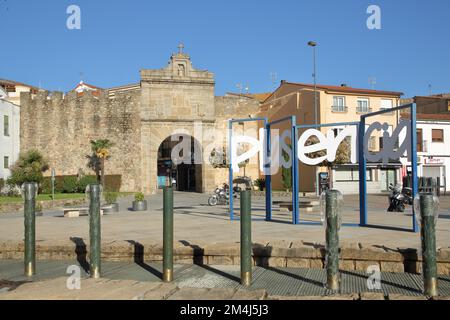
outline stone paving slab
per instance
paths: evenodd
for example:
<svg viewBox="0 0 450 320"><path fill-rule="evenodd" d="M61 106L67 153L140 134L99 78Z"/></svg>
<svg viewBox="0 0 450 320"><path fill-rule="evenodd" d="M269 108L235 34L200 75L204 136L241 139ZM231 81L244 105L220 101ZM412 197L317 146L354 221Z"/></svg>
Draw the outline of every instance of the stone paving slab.
<svg viewBox="0 0 450 320"><path fill-rule="evenodd" d="M181 288L174 293L174 294L167 298L167 300L189 300L193 299L198 300L196 299L207 300L227 300L231 299L234 295L236 291L235 289L213 288L215 289L207 288Z"/></svg>
<svg viewBox="0 0 450 320"><path fill-rule="evenodd" d="M143 296L142 300L166 300L172 295L179 290L179 289L176 284L172 283L168 283L170 284L161 284L157 287L154 289L144 293Z"/></svg>
<svg viewBox="0 0 450 320"><path fill-rule="evenodd" d="M176 246L175 253L181 255L193 254L196 245L200 245L207 252L216 253L214 243L228 244L229 248L223 247L219 254L235 254L239 248L232 244L239 241L239 221L229 221L228 206L211 207L206 205L208 194L175 193L174 243L184 242L194 246L184 245ZM149 250L150 253L161 249L162 231L162 195L148 196L149 210L145 212L128 211L132 198L121 198L121 212L102 216L102 240L104 244L111 244L110 253L116 252L120 255L132 250L133 246L130 242L123 252L117 252L116 241L124 242L132 240L138 243L151 243L160 244ZM369 195L369 224L387 227L385 228L348 227L344 224L340 233L341 243L357 244L361 242L381 246L381 252L399 247L412 248L420 248L420 236L409 231L412 219L410 206L406 213L386 213L387 197L381 196ZM279 206L273 205L274 222L253 221L253 239L255 243L260 243L269 248L274 246L273 255L283 254L284 250L289 248L289 243L301 240L312 243L324 243L325 237L323 227L319 224L309 224L291 225L291 213L279 211ZM68 219L57 216L58 212L45 212L43 217L37 217L36 224L37 231L36 235L37 245L75 245L69 238L89 239L88 217ZM0 214L0 251L4 242L13 241L19 244L23 239L23 214L18 213ZM450 240L450 221L447 217L450 210L450 197L440 197L440 207L441 217L438 221L437 232L437 246L449 248ZM346 196L344 207L344 222L357 224L359 217L359 209L357 196ZM264 216L264 197L255 197L253 203L255 218ZM302 222L320 222L319 211L309 213L300 212ZM402 258L396 251L391 254L392 261L398 261ZM441 259L448 259L444 255ZM236 213L240 208L236 207Z"/></svg>

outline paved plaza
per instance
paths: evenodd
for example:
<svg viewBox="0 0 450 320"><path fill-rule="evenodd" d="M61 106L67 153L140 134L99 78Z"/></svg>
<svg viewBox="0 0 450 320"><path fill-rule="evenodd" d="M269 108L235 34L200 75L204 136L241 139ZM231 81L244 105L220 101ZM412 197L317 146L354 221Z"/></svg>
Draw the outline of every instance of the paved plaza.
<svg viewBox="0 0 450 320"><path fill-rule="evenodd" d="M243 288L239 282L239 264L221 265L221 257L215 257L207 263L196 263L191 256L189 263L177 262L174 267L175 278L173 283L161 283L161 262L151 262L142 258L129 261L114 259L114 253L109 252L110 257L102 262L102 278L98 280L90 279L86 271L88 267L85 253L77 247L78 259L71 260L64 256L64 250L74 251L74 238L89 244L89 221L87 215L76 218L64 218L62 208L49 209L36 219L36 243L41 249L47 246L53 247L52 259L47 260L45 255L38 257L36 275L30 278L23 277L23 262L19 250L14 257L0 260L0 299L130 299L147 300L214 299L264 300L291 299L329 299L362 300L424 299L422 276L417 272L408 270L401 257L397 262L383 262L378 251L368 251L369 257L363 257L366 245L400 248L420 248L420 235L411 231L412 220L410 207L403 213L386 213L387 198L383 195L369 196L369 227L358 227L359 217L358 196L346 196L343 213L343 225L340 232L341 246L348 245L342 255L348 259L354 244L361 244L357 249L359 258L367 261L343 261L340 292L329 292L324 287L326 275L320 260L311 259L303 268L304 259L292 258L293 264L289 262L276 265L277 257L270 258L270 265L256 263L253 268L253 282L250 288ZM240 225L238 220L230 221L227 206L211 207L207 205L208 194L174 192L174 235L175 245L208 246L209 250L225 250L229 256L237 253L226 244L237 244L240 239ZM265 222L265 198L254 196L252 203L252 241L259 244L300 242L309 243L325 243L325 237L318 206L311 212L300 210L302 225L291 224L291 213L278 204L283 201L289 201L289 198L274 198L273 222ZM149 207L147 212L135 212L130 209L133 196L119 198L120 211L102 216L102 245L121 243L145 243L151 252L153 245L162 243L162 193L147 196ZM7 248L8 243L22 244L24 231L24 221L22 212L0 214L0 244ZM439 256L445 259L450 241L450 197L441 197L440 215L437 226L437 248L446 248ZM368 274L365 268L377 259L381 259L381 288L372 290L367 287ZM67 268L72 265L79 265L81 272L81 290L69 290L66 285L68 277ZM443 300L450 295L450 279L447 272L439 276L440 295ZM382 248L384 258L395 253ZM239 201L235 201L235 212L239 217ZM447 270L444 262L439 270ZM349 262L352 270L346 270Z"/></svg>
<svg viewBox="0 0 450 320"><path fill-rule="evenodd" d="M410 232L412 224L411 210L410 206L405 213L387 213L387 195L373 195L368 198L369 222L373 227L358 227L359 217L359 205L357 196L346 196L343 213L343 225L340 232L341 243L361 243L397 247L420 248L420 234ZM207 205L208 194L174 192L174 241L187 241L191 243L231 243L239 241L239 221L230 221L227 206L211 207ZM310 212L300 209L301 225L291 225L292 214L275 203L273 207L273 222L263 221L265 214L264 197L254 196L252 206L253 219L252 232L253 242L261 243L280 240L291 241L306 241L316 243L325 243L325 233L320 221L319 206ZM147 196L149 210L145 212L134 212L130 209L133 198L129 196L120 199L120 212L102 216L102 241L106 243L131 240L143 242L162 242L162 194ZM36 217L36 244L72 244L70 238L76 237L88 240L89 224L88 217L64 218L61 208L53 210L45 211L43 217ZM0 242L11 241L23 241L23 213L17 212L0 214ZM440 215L437 225L437 247L448 247L450 243L450 197L440 197ZM289 201L289 198L274 198L274 203L278 201ZM235 213L239 213L239 201L235 201Z"/></svg>

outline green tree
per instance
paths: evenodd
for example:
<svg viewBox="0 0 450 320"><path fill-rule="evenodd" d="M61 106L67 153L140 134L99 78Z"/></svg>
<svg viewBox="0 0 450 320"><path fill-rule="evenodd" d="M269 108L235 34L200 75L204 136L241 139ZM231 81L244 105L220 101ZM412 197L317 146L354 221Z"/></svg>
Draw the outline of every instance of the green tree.
<svg viewBox="0 0 450 320"><path fill-rule="evenodd" d="M292 186L292 173L291 168L286 168L282 167L282 182L285 189L290 190L291 190ZM282 154L282 155L285 161L288 161L289 159L289 154L285 151L283 149Z"/></svg>
<svg viewBox="0 0 450 320"><path fill-rule="evenodd" d="M88 161L89 159L88 166L95 171L97 177L97 181L105 188L105 161L110 158L110 148L114 145L111 141L107 139L101 139L97 140L90 140L92 155L87 155Z"/></svg>
<svg viewBox="0 0 450 320"><path fill-rule="evenodd" d="M327 167L327 171L328 171L331 183L333 181L332 174L332 170L333 166L345 164L350 162L350 153L349 155L350 148L350 144L348 139L344 139L337 148L335 160L332 162L325 160L318 164L318 166ZM307 154L306 155L311 158L317 158L322 157L326 155L326 150L320 150L315 152ZM306 141L305 146L313 145L319 143L317 136L312 136Z"/></svg>
<svg viewBox="0 0 450 320"><path fill-rule="evenodd" d="M221 147L220 149L214 148L211 152L209 159L210 164L215 168L228 168L228 166L225 147Z"/></svg>
<svg viewBox="0 0 450 320"><path fill-rule="evenodd" d="M31 150L20 154L18 160L10 167L11 173L11 177L7 180L9 185L21 186L25 182L35 182L39 184L43 181L43 173L49 169L49 166L46 160L40 152L36 150Z"/></svg>

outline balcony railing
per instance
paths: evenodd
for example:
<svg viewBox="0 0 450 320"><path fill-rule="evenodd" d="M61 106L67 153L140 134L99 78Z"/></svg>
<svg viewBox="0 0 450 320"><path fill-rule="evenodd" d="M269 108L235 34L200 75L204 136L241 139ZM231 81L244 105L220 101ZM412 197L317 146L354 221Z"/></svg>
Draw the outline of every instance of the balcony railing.
<svg viewBox="0 0 450 320"><path fill-rule="evenodd" d="M333 106L331 107L332 111L333 112L340 113L344 113L348 112L348 107L346 106Z"/></svg>
<svg viewBox="0 0 450 320"><path fill-rule="evenodd" d="M368 107L357 107L356 110L357 113L368 113L372 112L372 108Z"/></svg>

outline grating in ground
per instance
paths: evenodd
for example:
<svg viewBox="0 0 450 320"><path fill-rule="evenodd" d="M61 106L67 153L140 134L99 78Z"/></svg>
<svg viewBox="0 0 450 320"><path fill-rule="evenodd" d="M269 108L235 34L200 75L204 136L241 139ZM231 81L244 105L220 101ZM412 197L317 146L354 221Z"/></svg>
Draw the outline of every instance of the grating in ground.
<svg viewBox="0 0 450 320"><path fill-rule="evenodd" d="M174 284L181 288L220 288L253 290L264 289L271 296L322 296L335 293L325 289L326 273L324 269L315 269L260 267L254 267L252 286L248 288L240 285L240 266L174 265ZM422 276L417 274L399 273L381 273L381 289L377 290L369 289L367 282L369 275L362 271L342 271L341 276L341 290L337 293L346 294L370 292L381 293L385 296L389 294L398 294L408 296L421 296L423 291ZM0 290L4 291L15 286L23 281L38 281L60 277L69 276L66 272L68 266L78 263L73 261L37 261L37 275L29 279L23 275L23 261L0 260L0 280ZM161 282L161 273L162 267L161 263L150 264L140 263L104 262L102 266L102 278L113 280L132 280L142 282ZM439 295L450 296L450 276L439 276ZM82 270L82 279L88 278L88 274Z"/></svg>

